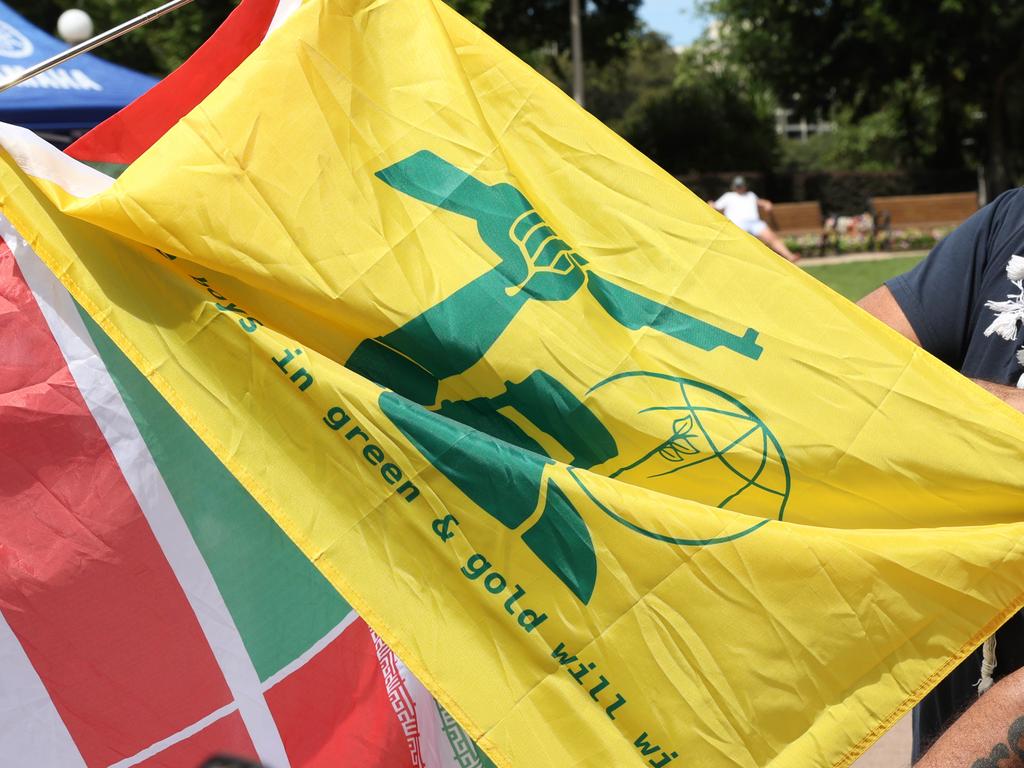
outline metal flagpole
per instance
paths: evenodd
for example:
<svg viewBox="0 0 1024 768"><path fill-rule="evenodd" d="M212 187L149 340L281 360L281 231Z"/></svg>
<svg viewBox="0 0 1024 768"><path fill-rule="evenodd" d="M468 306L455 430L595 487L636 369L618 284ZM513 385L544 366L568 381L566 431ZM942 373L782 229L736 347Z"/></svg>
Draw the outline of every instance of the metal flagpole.
<svg viewBox="0 0 1024 768"><path fill-rule="evenodd" d="M24 82L83 53L90 51L189 3L194 0L170 0L170 1L137 17L93 37L45 60L27 69L23 72L0 84L0 93Z"/></svg>
<svg viewBox="0 0 1024 768"><path fill-rule="evenodd" d="M582 38L581 5L581 0L570 0L570 21L571 43L571 53L573 77L573 97L578 104L584 107L584 78Z"/></svg>

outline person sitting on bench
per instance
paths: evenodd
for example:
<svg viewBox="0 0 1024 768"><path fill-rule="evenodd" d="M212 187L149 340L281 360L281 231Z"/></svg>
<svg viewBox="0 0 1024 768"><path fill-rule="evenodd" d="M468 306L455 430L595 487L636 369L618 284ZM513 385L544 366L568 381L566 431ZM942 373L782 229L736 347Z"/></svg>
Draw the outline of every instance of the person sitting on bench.
<svg viewBox="0 0 1024 768"><path fill-rule="evenodd" d="M708 201L715 209L721 212L731 221L745 231L759 239L777 253L793 263L800 258L789 250L782 239L771 229L761 217L761 211L768 213L772 207L772 202L760 198L748 188L746 181L741 175L732 180L731 190L722 195L717 201Z"/></svg>

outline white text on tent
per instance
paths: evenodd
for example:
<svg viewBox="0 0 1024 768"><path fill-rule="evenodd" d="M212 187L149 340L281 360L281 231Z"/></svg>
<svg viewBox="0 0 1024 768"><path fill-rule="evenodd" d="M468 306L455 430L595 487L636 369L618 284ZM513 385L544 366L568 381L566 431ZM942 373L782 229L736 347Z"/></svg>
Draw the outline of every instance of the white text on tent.
<svg viewBox="0 0 1024 768"><path fill-rule="evenodd" d="M103 91L102 86L90 78L81 70L76 68L66 69L58 67L44 72L21 84L16 87L47 88L65 90ZM25 71L26 67L15 65L5 64L0 66L0 73L4 79L10 79L19 75Z"/></svg>

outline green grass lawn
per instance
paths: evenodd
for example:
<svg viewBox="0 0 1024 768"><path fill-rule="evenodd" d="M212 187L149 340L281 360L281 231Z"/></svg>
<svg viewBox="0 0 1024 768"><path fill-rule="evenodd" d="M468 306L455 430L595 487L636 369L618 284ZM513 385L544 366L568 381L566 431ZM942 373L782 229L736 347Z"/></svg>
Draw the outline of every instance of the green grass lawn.
<svg viewBox="0 0 1024 768"><path fill-rule="evenodd" d="M909 270L923 258L925 251L911 255L876 261L867 261L804 267L807 272L849 299L856 301L882 284L885 280Z"/></svg>

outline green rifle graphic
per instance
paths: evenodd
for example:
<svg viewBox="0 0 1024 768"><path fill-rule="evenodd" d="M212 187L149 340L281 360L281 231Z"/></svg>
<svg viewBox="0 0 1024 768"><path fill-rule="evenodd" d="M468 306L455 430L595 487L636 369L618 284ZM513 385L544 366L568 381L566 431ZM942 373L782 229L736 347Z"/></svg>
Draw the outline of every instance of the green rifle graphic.
<svg viewBox="0 0 1024 768"><path fill-rule="evenodd" d="M395 392L381 394L380 407L420 452L467 496L499 522L513 530L523 529L523 542L586 604L596 581L596 559L589 532L581 516L550 474L554 461L540 443L500 410L513 410L568 451L573 467L590 468L618 455L615 440L595 415L552 375L538 370L519 383L506 382L506 390L497 397L436 403L440 380L466 371L484 356L527 302L568 300L584 286L611 318L629 329L652 328L708 352L721 347L756 361L762 352L752 328L739 336L615 285L596 274L582 257L552 231L527 199L510 184L486 185L431 152L421 151L377 173L385 183L412 197L475 220L481 238L502 262L389 334L361 342L345 363L348 368Z"/></svg>
<svg viewBox="0 0 1024 768"><path fill-rule="evenodd" d="M707 352L721 347L756 361L762 352L753 328L738 336L607 281L591 269L586 260L554 233L527 199L510 183L487 185L429 151L421 151L375 174L385 183L414 198L475 220L483 241L502 262L396 330L377 338L361 342L348 361L349 367L425 406L434 404L439 380L464 372L481 359L528 301L565 301L585 287L612 319L631 330L649 327Z"/></svg>

